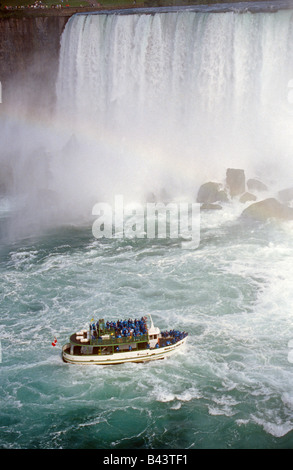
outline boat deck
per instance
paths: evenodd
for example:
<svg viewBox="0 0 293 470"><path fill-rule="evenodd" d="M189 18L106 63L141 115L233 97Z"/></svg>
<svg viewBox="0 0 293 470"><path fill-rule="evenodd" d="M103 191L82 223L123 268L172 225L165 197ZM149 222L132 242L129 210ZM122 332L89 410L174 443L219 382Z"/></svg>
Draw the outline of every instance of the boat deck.
<svg viewBox="0 0 293 470"><path fill-rule="evenodd" d="M81 336L75 333L70 336L70 342L75 345L86 346L103 346L129 344L147 342L148 340L148 334L144 335L127 337L116 337L115 335L107 334L101 337L93 339L87 339L85 334Z"/></svg>
<svg viewBox="0 0 293 470"><path fill-rule="evenodd" d="M135 336L131 337L117 337L110 335L106 335L103 337L92 340L87 339L85 332L83 336L81 336L76 333L71 335L70 340L71 344L79 346L97 346L99 347L127 345L134 345L138 343L144 343L148 342L148 335ZM164 347L176 343L177 341L175 337L171 335L167 335L162 337L158 338L158 343L159 347Z"/></svg>

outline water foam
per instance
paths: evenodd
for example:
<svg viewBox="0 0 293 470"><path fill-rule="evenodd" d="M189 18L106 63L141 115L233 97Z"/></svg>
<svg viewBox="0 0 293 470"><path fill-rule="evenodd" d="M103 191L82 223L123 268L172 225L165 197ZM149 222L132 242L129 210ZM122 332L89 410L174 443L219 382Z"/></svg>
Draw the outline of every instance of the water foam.
<svg viewBox="0 0 293 470"><path fill-rule="evenodd" d="M235 13L233 5L228 13L210 13L186 9L164 13L156 10L150 14L106 14L73 16L67 24L61 40L60 63L57 84L57 106L52 122L47 115L34 122L28 113L18 116L18 108L1 129L11 148L5 150L1 158L4 166L12 162L13 180L10 197L17 204L10 235L36 233L40 225L44 231L57 224L90 222L93 204L106 200L112 204L114 195L122 194L131 201L145 200L152 191L159 199L163 189L173 198L183 196L193 202L199 185L209 179L222 180L227 167L242 167L252 176L256 175L275 183L290 184L292 143L292 108L288 96L293 63L291 18L292 11L287 9L272 13Z"/></svg>
<svg viewBox="0 0 293 470"><path fill-rule="evenodd" d="M283 445L292 428L292 365L288 360L288 343L292 336L292 223L245 227L238 222L241 205L234 204L232 210L225 206L221 214L205 214L202 220L202 239L198 249L181 250L177 244L126 240L98 241L89 239L89 232L72 230L6 248L1 264L2 325L1 332L3 356L1 389L5 406L0 416L10 428L1 428L1 439L6 447L81 447L85 445L113 447L133 446L180 448L218 445L224 447L229 441L233 447L264 442L267 447ZM74 120L64 114L65 131L69 137L74 130L78 143L51 161L52 180L49 187L60 192L62 200L70 195L73 203L82 194L88 203L85 186L91 196L105 195L102 178L109 184L117 166L117 178L109 192L116 190L118 180L137 183L140 189L149 189L148 169L158 184L175 181L174 192L179 179L192 185L210 175L222 177L224 165L241 163L267 170L270 178L277 154L281 172L290 173L283 157L291 148L286 135L274 126L282 114L287 123L286 81L291 73L291 11L270 14L218 15L214 17L198 13L121 17L108 16L73 18L63 34L58 90L59 117L72 105ZM60 347L72 332L83 327L92 316L114 318L142 315L151 312L156 323L164 330L174 326L189 332L186 351L159 363L97 368L72 367L61 362ZM255 111L251 125L242 129L239 124ZM56 333L59 348L52 348L51 343ZM260 154L268 166L261 166ZM77 173L84 164L80 181Z"/></svg>

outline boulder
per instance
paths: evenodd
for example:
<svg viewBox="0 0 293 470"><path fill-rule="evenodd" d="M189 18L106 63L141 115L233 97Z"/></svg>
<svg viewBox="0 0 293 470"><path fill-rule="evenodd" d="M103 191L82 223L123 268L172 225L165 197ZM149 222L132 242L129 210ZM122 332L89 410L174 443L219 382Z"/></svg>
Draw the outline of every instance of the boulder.
<svg viewBox="0 0 293 470"><path fill-rule="evenodd" d="M287 207L286 205L282 204L274 198L269 198L252 204L248 207L242 212L242 216L252 219L260 221L265 221L271 218L274 218L282 220L293 220L293 208Z"/></svg>
<svg viewBox="0 0 293 470"><path fill-rule="evenodd" d="M172 199L171 197L165 188L162 188L160 192L159 199L159 201L164 203L167 204L172 201Z"/></svg>
<svg viewBox="0 0 293 470"><path fill-rule="evenodd" d="M278 198L283 202L287 202L293 200L293 188L289 188L282 190L278 192Z"/></svg>
<svg viewBox="0 0 293 470"><path fill-rule="evenodd" d="M228 202L229 200L229 199L225 190L220 190L218 193L218 201L223 202Z"/></svg>
<svg viewBox="0 0 293 470"><path fill-rule="evenodd" d="M200 209L203 210L222 210L222 206L218 204L210 203L205 203L201 205Z"/></svg>
<svg viewBox="0 0 293 470"><path fill-rule="evenodd" d="M268 189L266 185L260 181L252 178L247 180L247 188L251 191L267 191Z"/></svg>
<svg viewBox="0 0 293 470"><path fill-rule="evenodd" d="M229 168L226 172L226 184L229 190L231 197L234 197L244 193L245 191L245 174L243 169L235 169Z"/></svg>
<svg viewBox="0 0 293 470"><path fill-rule="evenodd" d="M224 202L228 201L228 199L227 195L225 191L221 189L221 184L214 182L207 182L200 186L197 197L197 202L200 203L208 204L219 201Z"/></svg>
<svg viewBox="0 0 293 470"><path fill-rule="evenodd" d="M253 194L248 192L246 192L240 197L239 201L242 203L245 203L249 201L256 201L257 197Z"/></svg>
<svg viewBox="0 0 293 470"><path fill-rule="evenodd" d="M0 195L5 195L12 191L13 187L14 178L13 177L13 171L12 167L8 164L3 164L1 165L0 176Z"/></svg>
<svg viewBox="0 0 293 470"><path fill-rule="evenodd" d="M154 192L149 192L148 194L147 192L146 198L146 202L150 203L154 203L158 202L157 199L157 198Z"/></svg>

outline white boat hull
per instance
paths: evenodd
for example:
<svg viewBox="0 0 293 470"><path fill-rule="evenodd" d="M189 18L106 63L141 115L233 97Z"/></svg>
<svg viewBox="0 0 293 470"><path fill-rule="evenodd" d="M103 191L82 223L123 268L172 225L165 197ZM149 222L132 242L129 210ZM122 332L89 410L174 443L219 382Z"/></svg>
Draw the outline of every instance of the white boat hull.
<svg viewBox="0 0 293 470"><path fill-rule="evenodd" d="M144 362L162 359L170 356L183 347L188 337L184 337L183 339L171 345L153 349L139 350L122 352L106 355L84 354L78 355L70 354L70 345L69 343L63 346L62 355L64 361L68 363L86 365L108 365L135 362Z"/></svg>

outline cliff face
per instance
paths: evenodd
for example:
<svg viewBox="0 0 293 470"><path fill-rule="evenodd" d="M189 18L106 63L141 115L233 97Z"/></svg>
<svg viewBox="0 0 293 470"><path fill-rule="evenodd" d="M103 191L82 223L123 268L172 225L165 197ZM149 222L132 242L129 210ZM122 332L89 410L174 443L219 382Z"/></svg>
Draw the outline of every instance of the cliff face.
<svg viewBox="0 0 293 470"><path fill-rule="evenodd" d="M4 106L12 101L33 108L47 107L49 111L54 102L55 92L55 82L58 69L58 63L60 43L60 37L67 21L69 17L59 16L19 18L0 18L0 80L2 84L2 100Z"/></svg>

